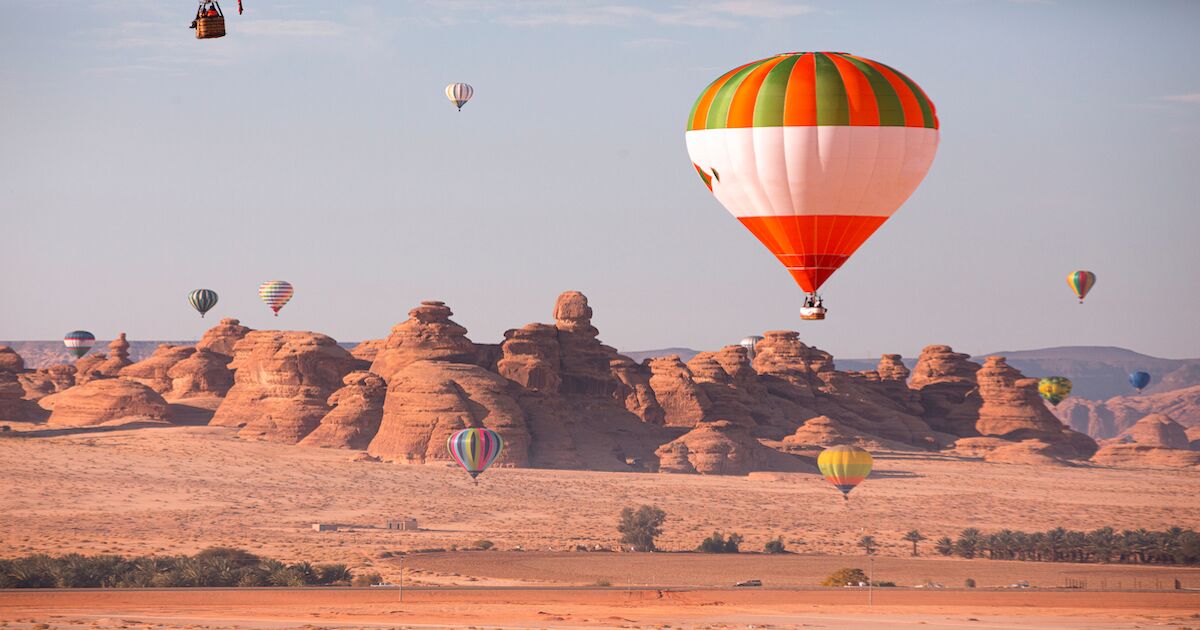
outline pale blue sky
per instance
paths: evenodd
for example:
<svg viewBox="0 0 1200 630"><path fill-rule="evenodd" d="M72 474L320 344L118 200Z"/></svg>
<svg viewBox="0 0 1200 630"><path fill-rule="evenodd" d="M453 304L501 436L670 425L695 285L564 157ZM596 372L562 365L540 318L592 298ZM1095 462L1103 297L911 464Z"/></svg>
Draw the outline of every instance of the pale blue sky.
<svg viewBox="0 0 1200 630"><path fill-rule="evenodd" d="M604 341L625 350L678 345L712 349L763 329L798 328L804 340L845 357L898 351L911 356L928 343L948 343L969 352L1061 345L1118 345L1170 358L1200 356L1200 65L1200 2L777 2L757 0L678 2L331 2L247 0L243 16L227 1L229 37L198 42L187 28L194 3L102 0L91 2L5 2L0 34L0 204L6 257L0 280L0 338L53 338L82 327L105 339L122 330L135 339L194 338L221 316L237 316L250 326L319 330L344 341L381 337L421 299L445 299L477 342L496 342L506 328L548 319L557 293L576 288L590 296ZM918 81L938 107L943 139L934 167L914 196L824 287L832 318L820 324L798 321L801 292L776 260L714 200L693 172L683 142L684 119L702 87L734 65L784 51L845 50L889 63ZM259 281L291 280L298 292L277 321L255 295ZM1091 268L1100 278L1086 306L1076 305L1063 278L1074 268ZM221 304L201 321L183 299L198 286L218 290ZM474 85L476 98L458 114L441 93L451 80Z"/></svg>

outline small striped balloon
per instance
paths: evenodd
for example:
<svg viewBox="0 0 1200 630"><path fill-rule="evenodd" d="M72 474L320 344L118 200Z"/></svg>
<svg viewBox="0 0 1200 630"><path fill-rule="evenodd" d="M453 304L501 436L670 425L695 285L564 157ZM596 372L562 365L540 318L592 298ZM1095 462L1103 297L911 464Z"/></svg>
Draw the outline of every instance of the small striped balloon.
<svg viewBox="0 0 1200 630"><path fill-rule="evenodd" d="M463 83L451 83L446 87L445 92L448 99L456 105L459 111L461 111L462 106L468 102L473 96L473 88L469 84Z"/></svg>
<svg viewBox="0 0 1200 630"><path fill-rule="evenodd" d="M265 282L260 286L259 291L260 298L273 310L276 316L281 308L290 300L294 293L294 287L288 282L280 280L273 280Z"/></svg>
<svg viewBox="0 0 1200 630"><path fill-rule="evenodd" d="M818 468L828 481L841 491L848 502L848 493L869 476L873 463L871 455L865 450L851 445L838 445L825 449L818 457Z"/></svg>
<svg viewBox="0 0 1200 630"><path fill-rule="evenodd" d="M1068 284L1077 296L1081 305L1086 296L1096 283L1096 275L1092 272L1085 270L1078 270L1070 273L1067 277Z"/></svg>
<svg viewBox="0 0 1200 630"><path fill-rule="evenodd" d="M81 330L78 330L67 333L64 337L63 342L68 351L78 359L87 354L95 342L95 336L90 332Z"/></svg>
<svg viewBox="0 0 1200 630"><path fill-rule="evenodd" d="M1069 378L1059 376L1041 378L1038 387L1039 395L1054 406L1070 395L1073 385Z"/></svg>
<svg viewBox="0 0 1200 630"><path fill-rule="evenodd" d="M456 432L447 439L447 447L450 454L455 461L475 479L481 473L489 467L499 456L503 449L504 442L500 435L491 429L483 428L468 428Z"/></svg>
<svg viewBox="0 0 1200 630"><path fill-rule="evenodd" d="M218 303L218 294L214 291L207 289L196 289L188 294L188 301L191 306L200 313L202 317Z"/></svg>

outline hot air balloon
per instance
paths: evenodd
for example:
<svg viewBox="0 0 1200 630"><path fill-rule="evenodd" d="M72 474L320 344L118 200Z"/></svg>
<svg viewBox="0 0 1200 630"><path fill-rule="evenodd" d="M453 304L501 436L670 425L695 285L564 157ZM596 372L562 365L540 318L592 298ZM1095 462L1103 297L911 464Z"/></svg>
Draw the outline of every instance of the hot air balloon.
<svg viewBox="0 0 1200 630"><path fill-rule="evenodd" d="M1072 389L1072 383L1068 378L1059 376L1041 378L1038 387L1039 394L1046 400L1055 406L1069 395Z"/></svg>
<svg viewBox="0 0 1200 630"><path fill-rule="evenodd" d="M1150 383L1151 379L1150 374L1144 371L1135 371L1129 375L1129 381L1131 385L1137 389L1139 393Z"/></svg>
<svg viewBox="0 0 1200 630"><path fill-rule="evenodd" d="M1067 277L1068 284L1077 296L1081 305L1086 296L1094 286L1096 282L1096 275L1092 272L1084 270L1078 270L1070 273Z"/></svg>
<svg viewBox="0 0 1200 630"><path fill-rule="evenodd" d="M84 357L95 343L95 336L90 332L81 330L77 330L67 333L64 337L63 342L69 353L73 354L77 359Z"/></svg>
<svg viewBox="0 0 1200 630"><path fill-rule="evenodd" d="M200 0L195 18L189 27L195 29L197 39L203 39L224 37L226 33L224 14L217 0ZM243 14L242 0L238 0L238 13Z"/></svg>
<svg viewBox="0 0 1200 630"><path fill-rule="evenodd" d="M463 83L451 83L446 87L445 92L448 99L456 105L459 111L461 111L462 106L468 102L473 96L473 88L469 84Z"/></svg>
<svg viewBox="0 0 1200 630"><path fill-rule="evenodd" d="M281 308L290 300L294 293L294 287L288 282L280 280L266 281L260 285L259 292L260 297L274 312L277 317Z"/></svg>
<svg viewBox="0 0 1200 630"><path fill-rule="evenodd" d="M465 470L475 479L494 462L503 450L504 442L500 435L491 429L483 428L468 428L456 432L447 439L447 447L450 454L461 467Z"/></svg>
<svg viewBox="0 0 1200 630"><path fill-rule="evenodd" d="M734 68L709 85L696 101L687 123L686 145L695 170L716 198L780 260L807 295L803 319L823 319L825 310L815 292L913 193L930 168L938 146L939 124L932 101L910 78L885 64L847 53L810 52L782 54Z"/></svg>
<svg viewBox="0 0 1200 630"><path fill-rule="evenodd" d="M762 336L752 335L754 336L748 336L742 339L739 343L742 347L746 349L749 358L752 362L756 355L756 344L764 339Z"/></svg>
<svg viewBox="0 0 1200 630"><path fill-rule="evenodd" d="M817 459L818 468L828 481L843 493L844 497L848 502L848 493L866 478L872 469L873 461L871 455L865 450L851 445L839 445L830 447L821 452Z"/></svg>
<svg viewBox="0 0 1200 630"><path fill-rule="evenodd" d="M218 294L214 291L207 289L196 289L189 293L188 297L188 301L191 306L200 313L202 318L210 310L215 306L218 301Z"/></svg>

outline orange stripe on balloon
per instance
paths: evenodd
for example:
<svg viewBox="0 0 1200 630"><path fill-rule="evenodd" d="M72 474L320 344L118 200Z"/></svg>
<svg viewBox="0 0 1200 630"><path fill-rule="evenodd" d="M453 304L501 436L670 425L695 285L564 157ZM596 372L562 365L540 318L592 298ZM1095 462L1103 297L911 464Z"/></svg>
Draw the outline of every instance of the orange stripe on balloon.
<svg viewBox="0 0 1200 630"><path fill-rule="evenodd" d="M874 92L867 77L855 65L835 54L828 54L828 58L833 61L841 76L846 91L849 108L849 125L854 126L879 126L879 114L878 103Z"/></svg>
<svg viewBox="0 0 1200 630"><path fill-rule="evenodd" d="M726 126L728 128L742 128L754 126L754 112L761 86L770 71L787 57L779 56L762 64L749 73L737 88L730 105Z"/></svg>
<svg viewBox="0 0 1200 630"><path fill-rule="evenodd" d="M712 83L701 96L697 104L692 120L691 130L697 130L706 129L706 123L710 107L716 94L728 79L747 66L758 62L751 62L737 67L731 70Z"/></svg>
<svg viewBox="0 0 1200 630"><path fill-rule="evenodd" d="M782 216L755 216L739 217L739 221L777 257L805 292L814 292L889 218L882 216L823 215L786 215Z"/></svg>
<svg viewBox="0 0 1200 630"><path fill-rule="evenodd" d="M806 52L793 66L789 79L785 96L783 126L815 126L817 122L817 111L815 85L815 55Z"/></svg>
<svg viewBox="0 0 1200 630"><path fill-rule="evenodd" d="M924 127L924 117L919 103L911 88L898 76L890 69L874 61L861 57L849 55L855 59L867 64L884 76L898 96L901 102L904 114L906 127Z"/></svg>

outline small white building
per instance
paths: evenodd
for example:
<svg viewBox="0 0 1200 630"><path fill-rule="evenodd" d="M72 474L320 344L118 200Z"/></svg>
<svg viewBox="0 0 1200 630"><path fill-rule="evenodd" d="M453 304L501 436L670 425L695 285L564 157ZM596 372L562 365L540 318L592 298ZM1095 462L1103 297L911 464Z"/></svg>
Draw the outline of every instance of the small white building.
<svg viewBox="0 0 1200 630"><path fill-rule="evenodd" d="M312 529L319 532L328 531L338 531L338 526L333 524L317 523L312 524Z"/></svg>
<svg viewBox="0 0 1200 630"><path fill-rule="evenodd" d="M386 523L386 528L389 529L409 531L416 531L419 529L417 519L413 518L404 518L406 519L388 520Z"/></svg>

